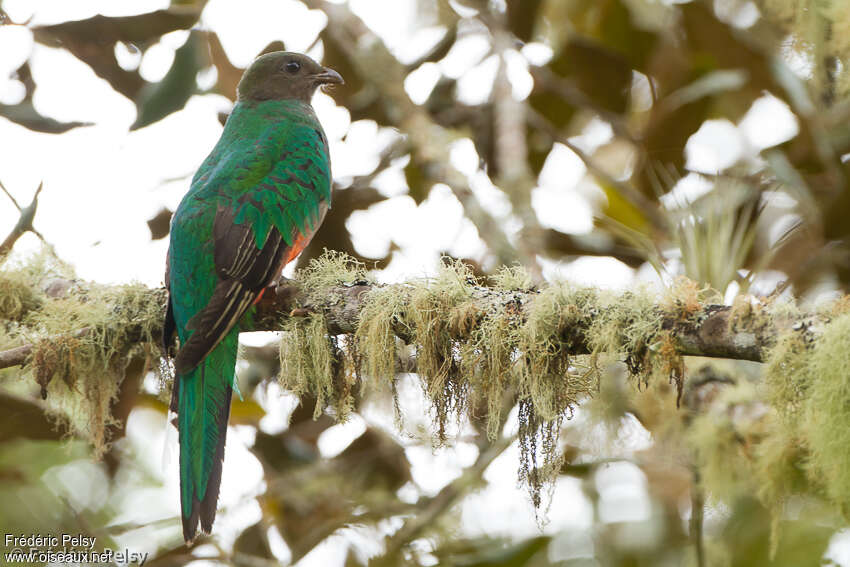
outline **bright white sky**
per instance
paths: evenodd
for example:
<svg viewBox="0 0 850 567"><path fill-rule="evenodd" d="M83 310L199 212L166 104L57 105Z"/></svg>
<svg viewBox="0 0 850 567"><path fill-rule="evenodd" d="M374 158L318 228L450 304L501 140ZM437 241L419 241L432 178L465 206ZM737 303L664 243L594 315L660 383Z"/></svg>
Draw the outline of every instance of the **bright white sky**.
<svg viewBox="0 0 850 567"><path fill-rule="evenodd" d="M0 117L0 181L25 205L42 179L44 186L35 224L62 257L73 264L82 278L107 282L140 281L150 285L161 285L167 239L152 242L146 223L163 205L175 210L193 174L222 132L216 115L230 103L218 95L192 96L185 109L136 132L127 131L135 118L135 106L66 51L34 44L29 30L19 26L0 26L0 103L15 103L23 94L21 84L5 78L29 56L37 87L34 102L40 113L58 120L94 123L59 135L37 134ZM484 246L448 187L437 186L419 207L408 196L400 166L380 176L377 187L391 199L352 215L348 223L358 251L367 256L383 256L392 238L402 249L381 279L397 281L434 273L440 251L484 259ZM293 0L209 0L199 25L216 30L232 63L243 67L268 43L279 38L292 50L308 50L327 18ZM797 133L796 121L781 101L765 95L737 125L721 120L707 121L687 144L687 162L691 170L712 172L756 157L758 150L782 142ZM543 225L576 235L591 231L594 211L603 197L586 176L580 160L565 146L555 145L531 198ZM489 487L465 500L461 508L464 530L471 534L537 535L532 507L516 482L517 452L514 447L488 469ZM178 499L176 457L164 473L157 468L166 434L161 414L140 409L130 416L127 444L141 454L150 474L162 479L166 486L110 494L110 501L126 512L115 522L152 520L175 516ZM471 104L487 99L498 62L489 52L488 39L472 26L442 62L423 65L404 84L414 102L422 103L441 75L458 78L461 99ZM347 111L321 92L313 102L330 139L334 175L339 180L372 171L379 151L396 134L369 121L351 122ZM230 428L221 502L225 510L215 525L225 543L261 514L253 496L262 490L260 466L247 449L253 434L244 428ZM419 25L414 0L387 2L352 0L351 5L402 60L410 61L440 37L441 29ZM13 21L45 24L90 17L98 13L115 16L166 8L168 0L79 0L4 0L3 6ZM644 477L638 468L624 465L607 469L595 479L603 497L600 521L641 520L651 513ZM414 468L415 485L404 489L408 497L435 493L477 457L474 445L459 441L455 447L433 451L416 446L400 435ZM570 263L541 260L546 276L608 287L622 287L653 276L649 269L637 273L613 258L583 258ZM471 140L461 138L451 148L452 163L467 176L480 201L511 231L517 229L506 197L478 168L478 158ZM557 484L547 533L587 534L594 517L577 481L563 480ZM175 31L141 59L120 46L116 50L124 65L139 65L145 78L154 82L163 76L188 33ZM526 62L546 60L549 48L535 43L509 56L508 67L516 98L525 98L532 86ZM323 453L336 454L364 429L360 418L328 430L319 443ZM589 152L611 140L610 127L595 120L573 142ZM144 549L163 536L177 537L175 526L143 528L126 538L129 548ZM337 565L347 545L338 538L301 561L301 565ZM403 391L411 429L427 420L419 389L411 382ZM553 560L592 555L590 536L554 544ZM645 432L631 422L623 425L630 452L650 442ZM92 463L76 463L65 470L66 478L99 478ZM5 196L0 195L0 227L12 227L18 215ZM687 199L705 189L692 179L677 186L677 199ZM365 412L365 419L397 434L385 411ZM39 245L30 234L16 248L23 255ZM369 533L347 535L369 554ZM263 401L273 414L280 414L281 398ZM276 553L287 556L285 544L272 532ZM80 493L75 482L76 499L99 498L97 490ZM579 430L583 421L580 413L571 427ZM320 43L309 54L321 58Z"/></svg>

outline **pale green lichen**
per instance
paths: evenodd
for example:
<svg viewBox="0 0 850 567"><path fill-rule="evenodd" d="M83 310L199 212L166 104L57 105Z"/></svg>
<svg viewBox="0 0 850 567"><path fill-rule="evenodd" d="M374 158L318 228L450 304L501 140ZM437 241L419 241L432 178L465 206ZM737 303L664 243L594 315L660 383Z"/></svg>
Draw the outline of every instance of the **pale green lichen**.
<svg viewBox="0 0 850 567"><path fill-rule="evenodd" d="M29 376L39 384L53 418L67 423L71 434L85 438L93 445L96 455L102 454L108 446L108 426L113 423L111 408L131 356L152 359L159 356L157 335L162 326L165 296L140 285L110 286L83 283L74 279L73 269L57 258L49 247L44 247L39 253L6 267L0 275L0 319L4 320L3 347L8 348L24 344L33 344L32 352L23 369L14 371L20 376Z"/></svg>
<svg viewBox="0 0 850 567"><path fill-rule="evenodd" d="M355 335L355 340L361 360L361 369L373 386L377 387L384 383L391 384L395 376L398 351L397 329L408 335L412 335L412 330L404 324L409 302L410 286L398 286L376 287L368 291L364 301L364 306L360 313L360 320Z"/></svg>
<svg viewBox="0 0 850 567"><path fill-rule="evenodd" d="M470 286L476 283L474 277L468 267L459 261L442 265L437 277L433 281L415 286L411 293L406 319L414 332L413 339L416 351L417 371L422 379L423 387L435 410L439 442L445 441L446 426L451 415L459 418L466 407L469 382L459 371L459 340L467 338L475 325L478 312L472 297Z"/></svg>
<svg viewBox="0 0 850 567"><path fill-rule="evenodd" d="M589 313L595 311L598 301L596 292L590 289L574 288L561 284L554 284L541 292L531 303L528 309L526 321L518 331L519 356L519 381L520 395L530 397L535 413L544 420L553 420L573 407L580 398L591 393L595 387L596 372L573 370L575 358L570 355L587 332Z"/></svg>
<svg viewBox="0 0 850 567"><path fill-rule="evenodd" d="M810 477L823 485L826 493L832 501L844 505L850 498L850 430L847 426L850 421L850 325L850 314L844 314L829 323L807 357L805 371L810 381L802 407L801 427L809 452L808 465Z"/></svg>
<svg viewBox="0 0 850 567"><path fill-rule="evenodd" d="M339 286L351 285L359 283L369 283L373 281L363 263L341 252L326 249L320 257L311 260L307 267L298 271L295 276L295 280L301 289L307 293L308 297L323 300L327 299L326 293L334 287Z"/></svg>
<svg viewBox="0 0 850 567"><path fill-rule="evenodd" d="M50 249L46 247L40 251L23 260L7 260L3 270L0 274L0 320L21 321L29 312L37 309L47 297L41 288L52 279L72 280L74 271L66 264L57 259Z"/></svg>
<svg viewBox="0 0 850 567"><path fill-rule="evenodd" d="M528 271L523 267L519 265L513 266L503 266L493 275L489 277L495 289L506 291L522 291L532 289L533 285L532 278Z"/></svg>
<svg viewBox="0 0 850 567"><path fill-rule="evenodd" d="M131 355L152 359L159 356L159 346L154 334L162 327L164 307L163 297L138 284L108 287L95 285L72 291L66 297L44 301L40 309L31 313L25 321L35 345L29 366L50 406L67 418L73 432L90 440L97 454L102 454L108 445L107 429L113 422L111 408L124 375L124 369Z"/></svg>
<svg viewBox="0 0 850 567"><path fill-rule="evenodd" d="M681 279L662 297L642 290L617 294L555 283L537 291L521 269L504 270L493 279L495 287L483 287L463 263L447 262L434 279L392 286L375 286L362 297L363 307L354 337L328 337L321 306L331 306L336 299L322 296L348 285L367 281L366 273L341 256L321 260L300 276L300 285L310 288L310 302L321 307L308 316L289 319L280 351L285 387L317 397L317 416L327 405L343 418L354 404L352 390L357 381L393 385L402 342L409 344L415 354L417 372L435 413L436 442L443 442L449 419L469 413L483 420L487 436L497 438L509 404L519 403L520 475L529 487L535 504L560 469L560 427L575 406L598 392L600 368L622 360L655 405L637 402L638 393L618 393L618 415L634 407L644 424L662 438L683 443L693 454L708 493L718 498L756 495L778 517L789 494L814 482L801 465L808 458L810 471L818 470L834 488L830 494L835 498L850 493L850 481L836 471L847 470L843 459L836 461L838 445L829 443L828 425L840 422L839 400L847 399L843 392L830 391L833 413L839 413L839 421L803 408L815 407L812 352L807 333L791 332L780 337L767 360L765 386L768 396L745 377L728 386L705 414L677 411L675 401L681 393L686 367L678 352L676 325L698 323L701 306L714 292ZM796 319L795 306L767 301L757 303L736 302L728 321L733 330L765 333L778 320ZM799 422L806 416L805 436ZM807 458L810 445L819 449Z"/></svg>
<svg viewBox="0 0 850 567"><path fill-rule="evenodd" d="M656 305L656 298L644 289L633 292L626 292L620 295L604 294L599 301L598 314L594 318L588 332L588 342L593 352L598 354L609 353L625 353L624 361L632 375L642 377L642 381L645 385L654 371L660 367L657 362L668 362L663 360L663 355L669 355L669 348L665 349L662 334L662 314Z"/></svg>
<svg viewBox="0 0 850 567"><path fill-rule="evenodd" d="M514 382L516 375L515 368L518 316L508 308L504 308L485 313L479 324L470 335L470 339L460 346L460 373L469 379L471 386L471 407L484 407L488 439L495 440L501 426L505 392Z"/></svg>
<svg viewBox="0 0 850 567"><path fill-rule="evenodd" d="M0 273L0 319L15 321L20 321L26 314L35 309L41 304L42 298L41 294L33 287L32 282L25 273L16 270Z"/></svg>
<svg viewBox="0 0 850 567"><path fill-rule="evenodd" d="M346 409L352 406L351 398L338 391L335 383L338 376L335 370L338 363L332 338L327 335L325 317L320 313L315 313L303 318L289 318L283 324L283 337L280 344L280 382L282 387L298 395L310 394L317 398L313 418L318 418L327 405L332 404L343 421L347 415Z"/></svg>
<svg viewBox="0 0 850 567"><path fill-rule="evenodd" d="M23 344L34 345L23 369L15 371L20 375L31 376L39 386L53 417L66 423L71 434L85 438L93 445L96 455L102 454L108 446L108 427L114 422L110 411L129 360L135 356L148 360L159 357L158 334L163 322L164 296L141 285L104 286L76 281L70 268L55 257L48 248L24 262L5 270L0 275L0 319L5 321L3 336L4 349Z"/></svg>
<svg viewBox="0 0 850 567"><path fill-rule="evenodd" d="M358 370L351 361L352 349L340 349L338 338L327 334L327 323L321 307L342 299L332 292L335 287L371 282L363 264L342 253L326 250L322 256L311 261L307 268L297 271L296 282L306 294L309 301L316 303L316 308L307 317L290 317L283 322L280 349L281 369L279 379L282 386L298 394L308 393L317 398L313 418L318 418L327 406L332 408L339 420L345 421L354 406L353 390Z"/></svg>

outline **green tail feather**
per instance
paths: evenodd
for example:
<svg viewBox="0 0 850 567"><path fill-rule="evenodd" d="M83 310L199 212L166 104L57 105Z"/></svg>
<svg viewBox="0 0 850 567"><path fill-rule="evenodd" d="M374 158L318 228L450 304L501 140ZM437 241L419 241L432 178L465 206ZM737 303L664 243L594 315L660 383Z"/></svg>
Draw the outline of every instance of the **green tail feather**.
<svg viewBox="0 0 850 567"><path fill-rule="evenodd" d="M178 399L178 426L179 432L181 504L184 537L188 542L195 538L199 522L204 533L210 533L215 516L221 478L223 456L229 415L238 346L238 328L234 328L203 361L200 365L186 375L177 375Z"/></svg>

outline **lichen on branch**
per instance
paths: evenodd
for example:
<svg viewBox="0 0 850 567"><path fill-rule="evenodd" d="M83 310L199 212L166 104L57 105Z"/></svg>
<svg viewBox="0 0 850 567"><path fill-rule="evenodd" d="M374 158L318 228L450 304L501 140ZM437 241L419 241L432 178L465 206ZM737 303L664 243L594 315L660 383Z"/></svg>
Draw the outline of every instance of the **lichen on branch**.
<svg viewBox="0 0 850 567"><path fill-rule="evenodd" d="M838 496L847 483L835 466L831 418L823 418L813 407L831 407L839 415L844 394L833 374L811 369L825 363L847 334L827 333L822 351L815 348L841 306L816 314L804 314L782 302L745 298L728 307L711 303L716 295L682 279L662 294L638 290L614 293L557 282L537 289L522 268L506 268L487 280L478 280L464 264L447 260L436 277L389 285L377 285L363 266L342 254L328 253L267 293L242 330L281 330L281 384L291 392L312 394L317 401L315 415L328 412L343 421L356 406L363 388L394 388L398 372L415 372L432 407L436 443L444 442L450 422L468 415L482 421L490 441L500 436L508 408L518 405L522 474L537 501L543 485L559 471L558 435L562 424L579 404L597 395L603 370L612 362L624 362L636 390L663 383L681 393L686 384L685 357L690 355L764 361L771 410L784 419L799 446L811 451L812 467L827 480L822 489ZM107 442L105 431L112 418L109 410L130 355L158 358L165 291L141 286L106 286L81 282L55 263L41 261L0 273L0 287L10 292L1 302L3 322L0 368L22 365L21 374L37 382L60 413L68 414L73 430L102 450ZM789 438L775 438L763 454L788 456ZM721 459L729 444L703 445L701 455ZM711 430L725 423L716 419L705 425ZM714 440L741 438L730 434ZM678 411L675 397L670 410Z"/></svg>
<svg viewBox="0 0 850 567"><path fill-rule="evenodd" d="M641 290L617 294L557 282L541 289L532 287L530 277L519 268L504 269L488 282L481 281L461 262L446 261L435 278L382 286L370 283L362 267L349 258L333 253L314 262L295 276L301 291L294 293L297 317L285 319L281 341L281 379L284 387L316 396L316 416L328 406L342 420L355 405L353 382L374 387L393 384L398 371L414 366L433 411L436 443L444 442L449 421L470 414L484 419L490 440L499 436L505 394L510 393L519 408L519 429L522 464L521 477L530 485L533 499L539 505L541 489L559 472L558 431L579 403L592 397L599 386L602 360L622 360L639 386L659 378L674 385L680 398L686 374L683 355L729 353L745 359L759 358L772 343L772 333L791 322L775 319L769 305L727 307L705 304L703 297L713 293L681 280L663 297Z"/></svg>
<svg viewBox="0 0 850 567"><path fill-rule="evenodd" d="M113 422L111 409L131 356L142 356L152 361L160 356L158 344L163 322L164 293L138 284L109 286L77 281L71 269L46 249L25 263L6 269L0 276L0 318L4 323L0 336L1 359L4 367L23 366L17 373L34 381L53 416L65 421L71 433L89 440L99 455L108 447L107 429ZM13 353L18 357L2 357L2 353ZM11 374L7 369L3 378L8 379Z"/></svg>

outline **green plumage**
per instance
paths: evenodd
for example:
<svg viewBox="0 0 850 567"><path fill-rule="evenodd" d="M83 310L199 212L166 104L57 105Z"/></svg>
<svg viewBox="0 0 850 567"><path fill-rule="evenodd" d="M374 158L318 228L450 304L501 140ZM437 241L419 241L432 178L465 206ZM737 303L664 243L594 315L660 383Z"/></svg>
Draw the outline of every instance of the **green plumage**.
<svg viewBox="0 0 850 567"><path fill-rule="evenodd" d="M175 360L176 376L174 408L178 414L180 455L181 513L187 542L194 538L199 520L203 531L210 532L215 514L238 345L239 322L265 287L279 275L280 268L304 247L321 222L331 198L330 165L324 133L308 101L301 98L254 100L240 92L240 100L235 106L220 139L192 180L191 188L178 207L172 221L166 282L171 296L165 334L176 328L181 348ZM250 74L258 64L275 65L269 72L279 72L278 61L306 61L331 74L304 56L280 53L258 59L243 79L264 79L264 88L292 78ZM292 82L283 86L302 87L300 83Z"/></svg>

